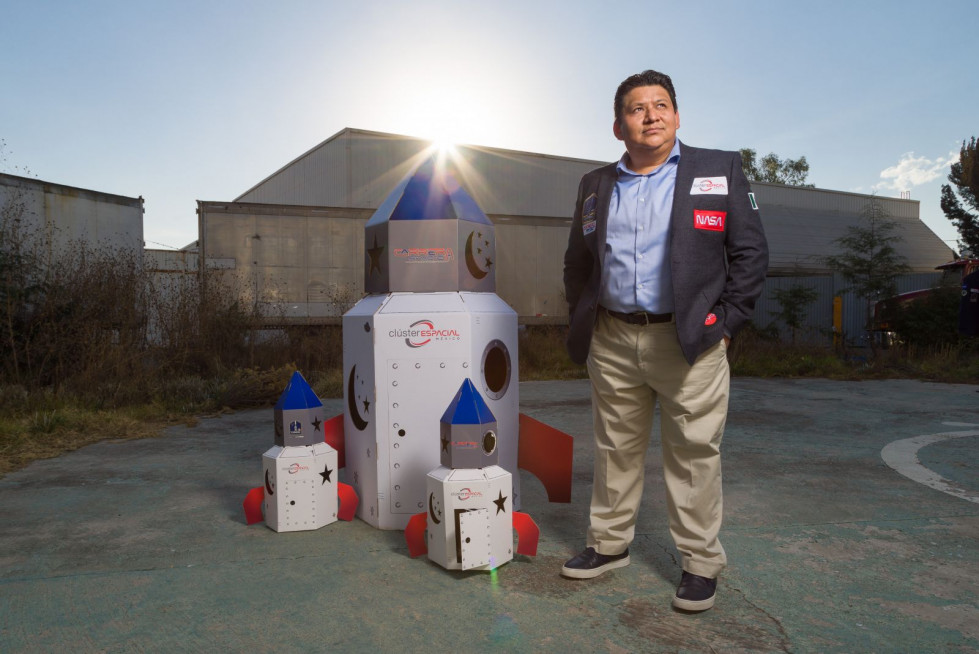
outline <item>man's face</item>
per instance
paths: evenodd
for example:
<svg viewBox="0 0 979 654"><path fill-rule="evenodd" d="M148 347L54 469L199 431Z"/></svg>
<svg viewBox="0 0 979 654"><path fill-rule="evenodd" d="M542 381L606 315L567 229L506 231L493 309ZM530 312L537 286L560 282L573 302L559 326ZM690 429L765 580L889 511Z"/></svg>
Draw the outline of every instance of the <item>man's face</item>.
<svg viewBox="0 0 979 654"><path fill-rule="evenodd" d="M622 113L612 126L615 137L624 142L628 152L634 157L666 156L673 147L676 131L680 125L680 118L671 101L668 91L660 85L636 87L629 91L624 98Z"/></svg>

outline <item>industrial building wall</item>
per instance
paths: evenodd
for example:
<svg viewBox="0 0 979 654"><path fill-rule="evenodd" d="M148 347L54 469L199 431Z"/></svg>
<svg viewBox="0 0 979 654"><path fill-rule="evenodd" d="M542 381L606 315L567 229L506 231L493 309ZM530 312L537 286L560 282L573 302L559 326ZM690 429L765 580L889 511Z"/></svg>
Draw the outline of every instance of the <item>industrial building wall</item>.
<svg viewBox="0 0 979 654"><path fill-rule="evenodd" d="M420 139L347 128L310 150L239 197L236 201L296 205L375 209L420 158L433 152L429 142ZM487 215L565 220L571 217L581 175L607 162L470 146L458 146L446 159L450 169ZM861 224L860 214L874 197L869 195L756 182L751 185L758 201L771 252L770 270L774 274L818 274L830 272L824 261L826 255L838 253L837 239L847 234L847 227ZM878 196L877 200L899 227L897 235L904 239L895 246L916 273L928 271L952 258L952 250L919 220L919 202Z"/></svg>
<svg viewBox="0 0 979 654"><path fill-rule="evenodd" d="M796 286L817 291L817 299L805 308L802 328L796 331L797 343L831 344L833 332L833 299L838 296L842 299L842 333L848 345L861 346L868 345L866 329L867 301L846 289L847 284L838 273L828 275L788 277L767 277L762 295L757 301L752 322L758 327L763 329L773 325L778 329L781 341L788 342L791 338L791 330L782 322L775 319L781 308L775 297L775 290L789 290ZM941 283L943 273L934 271L926 273L913 273L901 275L896 278L897 294L935 287Z"/></svg>
<svg viewBox="0 0 979 654"><path fill-rule="evenodd" d="M267 316L301 322L331 322L364 294L363 278L365 258L364 227L372 212L366 210L237 203L199 202L200 250L209 277L227 282L246 303L260 305ZM490 217L495 223L497 262L497 293L527 322L559 323L567 321L567 306L563 297L562 267L569 222L526 217Z"/></svg>
<svg viewBox="0 0 979 654"><path fill-rule="evenodd" d="M48 255L52 256L83 243L90 247L121 248L141 257L143 245L143 200L72 187L14 175L0 174L0 211L4 217L19 217L22 230L32 232L45 242Z"/></svg>

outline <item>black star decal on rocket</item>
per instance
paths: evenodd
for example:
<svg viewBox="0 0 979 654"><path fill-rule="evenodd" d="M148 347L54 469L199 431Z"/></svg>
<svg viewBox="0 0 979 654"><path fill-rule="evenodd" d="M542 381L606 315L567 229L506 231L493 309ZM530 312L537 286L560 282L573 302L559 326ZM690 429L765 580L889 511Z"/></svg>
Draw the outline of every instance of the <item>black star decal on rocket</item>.
<svg viewBox="0 0 979 654"><path fill-rule="evenodd" d="M318 416L317 416L315 420L312 422L313 428L314 426L314 431L320 431L320 428L322 424L322 422Z"/></svg>
<svg viewBox="0 0 979 654"><path fill-rule="evenodd" d="M505 503L508 498L502 495L502 491L499 492L499 497L497 500L493 500L493 502L497 507L497 515L501 512L505 512Z"/></svg>
<svg viewBox="0 0 979 654"><path fill-rule="evenodd" d="M443 435L441 439L442 451L448 452L449 440L447 437L444 436Z"/></svg>
<svg viewBox="0 0 979 654"><path fill-rule="evenodd" d="M364 412L365 414L369 412L369 407L370 403L366 398L363 402L364 408Z"/></svg>
<svg viewBox="0 0 979 654"><path fill-rule="evenodd" d="M329 469L328 464L324 466L324 471L318 474L323 478L322 483L331 482L330 476L333 471Z"/></svg>
<svg viewBox="0 0 979 654"><path fill-rule="evenodd" d="M486 267L489 268L493 265L493 263L491 259L487 258L486 261Z"/></svg>
<svg viewBox="0 0 979 654"><path fill-rule="evenodd" d="M370 258L370 265L368 275L372 274L375 269L380 273L381 256L386 247L378 245L376 233L373 242L373 247L366 250Z"/></svg>

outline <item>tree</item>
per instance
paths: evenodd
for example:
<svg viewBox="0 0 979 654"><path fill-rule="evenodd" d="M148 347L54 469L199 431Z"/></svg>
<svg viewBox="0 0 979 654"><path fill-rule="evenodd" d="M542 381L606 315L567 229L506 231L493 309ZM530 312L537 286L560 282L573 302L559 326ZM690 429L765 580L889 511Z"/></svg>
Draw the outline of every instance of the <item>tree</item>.
<svg viewBox="0 0 979 654"><path fill-rule="evenodd" d="M774 289L773 297L779 307L779 312L775 314L776 320L780 320L790 329L791 343L795 346L797 330L802 327L806 308L818 298L819 293L815 289L806 287L800 284L795 284L786 289Z"/></svg>
<svg viewBox="0 0 979 654"><path fill-rule="evenodd" d="M865 329L871 333L870 343L873 355L878 354L873 336L873 307L875 303L896 294L896 276L909 270L905 259L897 253L894 244L902 240L901 236L894 233L898 226L877 197L873 196L860 212L864 225L847 227L847 234L833 241L840 247L841 254L825 257L824 261L833 270L840 273L847 284L846 290L851 291L867 301Z"/></svg>
<svg viewBox="0 0 979 654"><path fill-rule="evenodd" d="M742 157L743 169L747 178L752 181L767 182L806 187L814 187L814 185L806 183L809 170L809 165L805 156L795 160L787 158L782 160L774 153L769 153L758 161L756 151L750 148L743 148L739 151Z"/></svg>
<svg viewBox="0 0 979 654"><path fill-rule="evenodd" d="M968 141L963 141L958 162L953 163L947 179L955 188L948 184L941 185L941 207L946 216L957 229L961 238L957 245L960 251L969 251L972 256L979 256L979 165L976 165L977 157L977 141L975 136Z"/></svg>

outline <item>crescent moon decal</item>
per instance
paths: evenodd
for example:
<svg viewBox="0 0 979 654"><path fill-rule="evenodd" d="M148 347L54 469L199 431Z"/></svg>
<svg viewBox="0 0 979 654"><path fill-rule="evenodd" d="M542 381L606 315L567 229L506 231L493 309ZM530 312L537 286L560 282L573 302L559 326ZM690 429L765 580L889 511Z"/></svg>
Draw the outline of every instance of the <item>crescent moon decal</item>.
<svg viewBox="0 0 979 654"><path fill-rule="evenodd" d="M265 485L266 491L268 495L274 495L274 489L270 482L269 475L269 471L270 470L266 469L265 474Z"/></svg>
<svg viewBox="0 0 979 654"><path fill-rule="evenodd" d="M477 279L483 279L487 275L489 271L483 270L478 266L472 252L472 243L475 232L474 230L468 237L465 249L465 256L467 268L472 276Z"/></svg>
<svg viewBox="0 0 979 654"><path fill-rule="evenodd" d="M368 422L362 418L356 405L355 388L356 364L351 369L349 376L347 388L348 404L348 412L355 428L359 431L364 431L368 425Z"/></svg>
<svg viewBox="0 0 979 654"><path fill-rule="evenodd" d="M429 514L432 519L433 523L437 525L441 523L436 514L433 503L434 497L434 493L430 493L429 502Z"/></svg>

